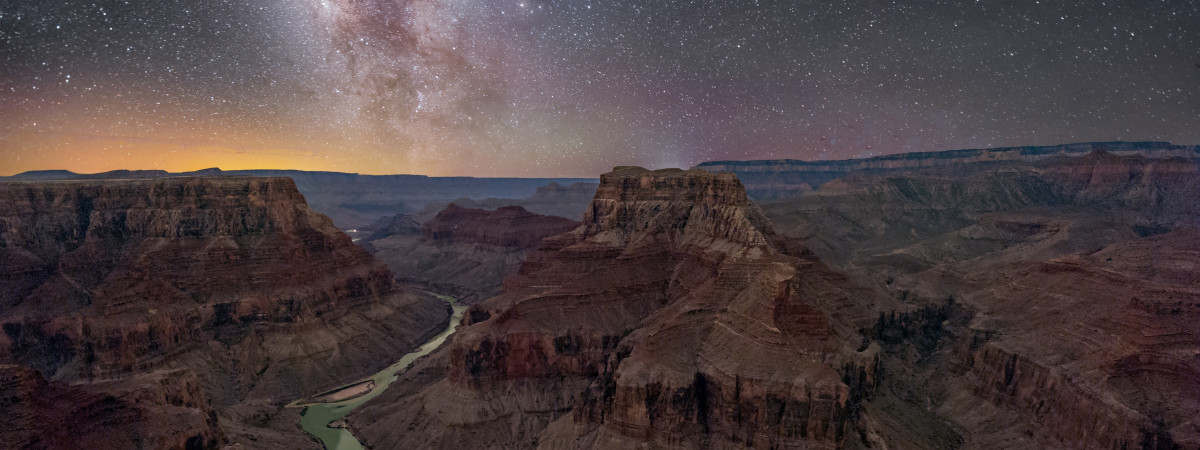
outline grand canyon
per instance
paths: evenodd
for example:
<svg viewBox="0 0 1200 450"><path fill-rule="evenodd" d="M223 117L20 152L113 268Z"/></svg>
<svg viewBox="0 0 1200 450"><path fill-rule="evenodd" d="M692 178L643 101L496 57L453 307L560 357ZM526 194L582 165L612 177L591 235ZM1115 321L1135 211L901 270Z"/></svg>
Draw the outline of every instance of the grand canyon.
<svg viewBox="0 0 1200 450"><path fill-rule="evenodd" d="M1101 142L1063 145L913 153L832 161L769 160L711 161L689 168L616 167L596 179L407 177L288 171L115 172L91 174L44 170L0 178L0 412L8 425L0 433L5 448L645 448L1200 448L1200 147L1161 142Z"/></svg>
<svg viewBox="0 0 1200 450"><path fill-rule="evenodd" d="M821 449L931 450L1024 449L1200 450L1200 0L996 0L948 1L858 0L290 0L86 1L0 0L0 450Z"/></svg>

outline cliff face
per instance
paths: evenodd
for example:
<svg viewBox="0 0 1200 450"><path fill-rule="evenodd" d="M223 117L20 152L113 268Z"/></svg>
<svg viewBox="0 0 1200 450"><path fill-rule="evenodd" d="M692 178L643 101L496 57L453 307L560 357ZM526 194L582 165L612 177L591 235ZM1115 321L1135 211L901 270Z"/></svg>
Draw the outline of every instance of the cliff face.
<svg viewBox="0 0 1200 450"><path fill-rule="evenodd" d="M167 179L139 182L0 183L0 197L5 207L2 251L7 262L3 290L4 328L11 358L58 377L107 376L151 365L155 359L181 352L208 339L228 338L254 322L292 322L371 302L394 291L387 268L353 245L322 216L311 211L289 179Z"/></svg>
<svg viewBox="0 0 1200 450"><path fill-rule="evenodd" d="M477 308L477 313L497 318L486 327L463 329L455 343L469 342L473 338L483 339L477 345L495 347L484 332L489 327L503 327L499 334L536 331L527 328L545 328L551 339L562 331L580 327L579 333L562 338L572 342L582 340L603 348L606 338L611 343L637 327L644 318L679 297L707 277L713 275L723 260L733 256L760 256L769 249L766 236L746 216L755 216L734 177L677 171L650 172L639 168L620 168L601 176L601 184L580 228L546 240L546 251L531 258L518 273L505 281L506 294ZM475 348L482 353L452 359L452 376L462 381L481 382L488 379L548 375L561 371L551 367L554 352L551 348L530 350L550 353L544 364L521 367L526 361ZM561 363L595 373L603 363L607 353L571 347L572 356ZM556 319L562 304L584 309L563 322Z"/></svg>
<svg viewBox="0 0 1200 450"><path fill-rule="evenodd" d="M989 318L971 323L974 333L986 336L985 344L969 354L969 373L977 377L976 394L996 403L1014 406L1029 415L1048 439L1074 447L1130 447L1171 448L1173 443L1189 449L1200 446L1200 385L1200 361L1195 357L1200 348L1200 295L1195 288L1199 279L1195 270L1200 253L1196 230L1180 230L1152 237L1118 242L1091 254L1072 255L1034 264L1013 264L996 273L972 273L968 285L976 288L966 300Z"/></svg>
<svg viewBox="0 0 1200 450"><path fill-rule="evenodd" d="M544 238L568 231L576 227L578 223L565 218L533 214L518 206L506 206L493 211L463 208L452 203L431 220L423 225L422 230L425 237L429 239L449 242L481 244L506 247L529 248L536 247Z"/></svg>
<svg viewBox="0 0 1200 450"><path fill-rule="evenodd" d="M1072 203L1139 211L1155 222L1167 225L1184 224L1195 224L1200 215L1200 159L1170 158L1147 158L1139 155L1123 156L1103 151L1097 151L1078 158L1054 158L1039 165L1038 173L1063 193Z"/></svg>
<svg viewBox="0 0 1200 450"><path fill-rule="evenodd" d="M595 185L594 180L566 178L508 178L430 177L422 175L363 175L352 173L288 170L246 170L224 171L216 167L192 172L173 173L157 170L118 170L94 174L79 174L63 170L33 171L6 177L0 177L0 181L97 180L181 177L240 177L291 178L313 209L333 219L336 225L344 229L358 229L369 227L380 218L419 210L429 204L440 204L435 212L456 199L526 199L521 204L534 213L563 216L577 220ZM501 205L516 204L509 200Z"/></svg>
<svg viewBox="0 0 1200 450"><path fill-rule="evenodd" d="M812 258L785 255L762 212L749 201L735 175L619 167L604 175L580 227L550 238L505 283L505 293L473 307L444 355L445 376L417 393L395 394L351 417L359 436L366 442L418 443L436 447L477 445L606 447L631 442L683 447L715 442L758 447L832 446L844 440L847 424L854 419L854 402L873 375L871 351L846 348L834 337L853 334L857 322L874 314L836 303L849 301L847 285ZM397 433L404 428L424 431Z"/></svg>
<svg viewBox="0 0 1200 450"><path fill-rule="evenodd" d="M863 406L862 433L892 447L965 447L1196 448L1200 443L1194 419L1197 394L1188 380L1200 375L1193 355L1200 347L1192 314L1196 311L1195 236L1200 220L1200 175L1195 160L1100 152L996 166L995 170L956 172L911 171L893 175L845 177L799 197L764 204L764 209L783 236L800 241L860 283L870 284L910 308L937 299L953 299L954 310L900 326L883 315L874 329L892 329L871 337L883 346L879 387Z"/></svg>
<svg viewBox="0 0 1200 450"><path fill-rule="evenodd" d="M580 221L590 202L597 186L596 182L576 182L565 186L555 182L538 187L534 194L525 198L495 198L475 199L464 197L445 202L434 201L425 204L424 209L404 215L419 223L428 222L444 209L452 205L467 209L481 209L491 211L506 207L520 207L531 213L539 215L567 218L574 221Z"/></svg>
<svg viewBox="0 0 1200 450"><path fill-rule="evenodd" d="M469 304L499 294L502 280L517 269L523 260L539 246L543 239L576 228L578 222L559 217L532 214L519 206L506 206L492 211L464 208L452 203L421 226L407 216L398 216L382 231L368 238L366 244L380 260L384 261L399 278L453 295Z"/></svg>
<svg viewBox="0 0 1200 450"><path fill-rule="evenodd" d="M1200 167L1196 162L1178 158L1151 159L1138 156L1120 156L1105 152L1094 152L1084 156L1051 158L1034 165L1004 167L998 170L956 174L918 172L885 176L850 176L828 183L810 194L764 203L776 226L786 235L803 238L823 259L840 264L873 257L903 271L923 270L939 263L971 259L1033 239L1056 244L1044 256L1091 250L1137 235L1159 234L1175 228L1200 226Z"/></svg>
<svg viewBox="0 0 1200 450"><path fill-rule="evenodd" d="M717 172L727 171L737 173L753 199L766 200L792 197L818 188L831 181L849 176L882 176L925 172L961 175L1019 165L1035 165L1049 160L1084 156L1094 151L1104 151L1119 156L1137 156L1154 159L1177 158L1194 161L1200 157L1200 146L1175 145L1165 142L1099 142L1044 146L956 150L933 152L917 152L849 160L825 161L777 160L745 161L713 161L700 164L695 168Z"/></svg>
<svg viewBox="0 0 1200 450"><path fill-rule="evenodd" d="M237 421L236 405L248 402L278 403L382 366L411 347L448 316L443 303L396 286L388 269L336 229L329 219L312 211L289 178L224 177L0 183L0 361L33 367L48 378L93 386L93 380L135 378L154 370L188 370L222 412L222 421ZM123 396L141 387L129 385Z"/></svg>
<svg viewBox="0 0 1200 450"><path fill-rule="evenodd" d="M209 405L195 375L178 372L145 375L126 382L124 386L115 386L111 383L72 386L66 383L46 380L37 372L27 367L15 365L0 365L0 417L7 425L0 433L6 448L23 449L59 448L89 449L135 448L203 449L218 448L224 437L218 423L216 411Z"/></svg>

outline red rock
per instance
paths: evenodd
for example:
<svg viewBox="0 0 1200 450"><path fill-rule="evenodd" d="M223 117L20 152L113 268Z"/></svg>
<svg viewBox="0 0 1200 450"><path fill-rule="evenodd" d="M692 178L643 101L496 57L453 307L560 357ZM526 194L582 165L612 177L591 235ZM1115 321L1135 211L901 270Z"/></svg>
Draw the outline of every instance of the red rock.
<svg viewBox="0 0 1200 450"><path fill-rule="evenodd" d="M825 184L841 178L860 176L894 176L920 173L962 176L970 174L992 172L1014 166L1038 165L1052 159L1075 158L1099 151L1121 156L1135 156L1152 159L1179 158L1195 162L1200 156L1200 145L1175 145L1168 142L1119 142L1089 142L1058 145L936 151L893 154L860 159L813 161L791 160L727 161L710 161L699 164L695 168L717 172L727 171L736 173L746 186L752 198L758 200L772 200L798 196L813 189L824 189Z"/></svg>
<svg viewBox="0 0 1200 450"><path fill-rule="evenodd" d="M505 293L473 307L446 354L449 373L414 400L378 404L350 418L363 441L446 447L466 445L526 446L538 442L573 442L575 446L605 447L627 439L659 445L695 445L708 440L758 446L835 445L845 439L846 426L852 420L851 387L841 380L844 362L854 378L873 378L873 353L842 348L832 337L851 332L849 324L872 315L829 307L848 298L845 282L814 261L782 253L768 222L731 174L621 167L604 176L580 227L545 240L541 249L505 282ZM591 386L575 395L569 391L547 399L527 391L575 389L585 379ZM540 411L575 411L559 418L575 426L544 428L559 415ZM518 427L523 431L507 437L488 435L486 431ZM400 422L423 428L420 432L396 433ZM512 406L498 407L499 398L518 398Z"/></svg>
<svg viewBox="0 0 1200 450"><path fill-rule="evenodd" d="M99 380L136 378L155 370L181 370L193 374L217 408L227 411L248 403L274 405L275 413L284 402L382 368L420 342L449 317L444 302L395 285L388 268L355 245L325 217L309 209L293 183L287 178L222 177L0 183L0 328L0 361L31 366L52 380L79 383L91 390ZM128 396L144 387L132 382L114 396ZM139 405L171 400L171 395L140 398ZM306 440L290 425L295 440ZM232 439L240 441L245 433L237 432Z"/></svg>
<svg viewBox="0 0 1200 450"><path fill-rule="evenodd" d="M451 204L422 226L423 235L428 239L453 243L472 243L506 247L529 248L538 246L545 237L557 235L575 228L579 223L565 218L533 214L518 206L505 206L492 211L477 209L467 209Z"/></svg>
<svg viewBox="0 0 1200 450"><path fill-rule="evenodd" d="M46 380L34 370L17 365L0 365L0 418L6 425L0 432L5 448L24 449L78 449L157 448L168 449L217 448L223 439L216 412L208 403L195 376L181 371L143 375L120 383L105 383L78 385Z"/></svg>
<svg viewBox="0 0 1200 450"><path fill-rule="evenodd" d="M451 204L422 226L405 216L396 217L385 231L372 236L367 244L378 258L386 263L398 277L406 281L427 286L436 291L454 295L466 303L474 303L499 293L502 280L518 268L522 260L536 249L545 237L556 235L576 227L579 223L563 218L529 213L520 206L507 206L491 211L463 208Z"/></svg>
<svg viewBox="0 0 1200 450"><path fill-rule="evenodd" d="M1031 162L995 164L992 171L911 171L896 175L848 177L825 185L819 192L764 206L782 233L801 240L863 284L869 283L909 305L896 313L886 313L868 336L883 346L881 385L864 404L860 431L869 441L904 447L943 447L1190 448L1200 447L1200 431L1192 417L1200 414L1195 380L1200 378L1194 355L1200 348L1200 330L1196 330L1196 227L1200 222L1200 171L1194 159L1096 151L1071 157L1054 156ZM939 299L954 298L953 307L942 310ZM913 311L940 311L922 315Z"/></svg>

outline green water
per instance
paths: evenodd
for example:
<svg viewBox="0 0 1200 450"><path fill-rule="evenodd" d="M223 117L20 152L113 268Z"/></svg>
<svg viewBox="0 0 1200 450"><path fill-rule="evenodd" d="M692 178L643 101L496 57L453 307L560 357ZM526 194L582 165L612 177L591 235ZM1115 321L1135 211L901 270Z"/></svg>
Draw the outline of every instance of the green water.
<svg viewBox="0 0 1200 450"><path fill-rule="evenodd" d="M370 377L344 385L349 386L370 379L375 381L375 388L368 393L359 397L338 402L325 403L297 404L306 407L300 422L303 430L321 440L328 450L360 450L364 448L346 428L329 428L330 423L344 417L355 408L380 394L407 369L412 362L436 349L455 331L466 308L457 304L455 298L438 294L433 294L451 304L453 313L447 328L415 351L405 355L397 362Z"/></svg>

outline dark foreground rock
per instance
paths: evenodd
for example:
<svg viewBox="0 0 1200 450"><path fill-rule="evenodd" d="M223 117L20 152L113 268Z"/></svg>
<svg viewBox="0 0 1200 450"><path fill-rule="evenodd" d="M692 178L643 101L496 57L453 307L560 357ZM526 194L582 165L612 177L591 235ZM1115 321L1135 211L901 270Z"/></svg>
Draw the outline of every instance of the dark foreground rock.
<svg viewBox="0 0 1200 450"><path fill-rule="evenodd" d="M130 405L113 411L136 410L148 418L180 408L170 395L140 395L158 380L152 373L182 373L191 395L205 401L188 403L205 415L215 410L220 420L202 434L206 442L251 442L262 434L280 443L309 441L294 426L295 411L281 409L285 402L384 367L438 329L448 316L444 302L395 284L387 267L356 246L325 217L310 210L290 178L208 177L95 181L3 182L0 190L0 361L33 369L49 381L48 393L64 390L112 396ZM157 438L174 431L147 423L135 428L143 434L139 446L170 448L174 445ZM102 422L109 419L100 413L88 417Z"/></svg>

